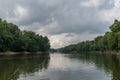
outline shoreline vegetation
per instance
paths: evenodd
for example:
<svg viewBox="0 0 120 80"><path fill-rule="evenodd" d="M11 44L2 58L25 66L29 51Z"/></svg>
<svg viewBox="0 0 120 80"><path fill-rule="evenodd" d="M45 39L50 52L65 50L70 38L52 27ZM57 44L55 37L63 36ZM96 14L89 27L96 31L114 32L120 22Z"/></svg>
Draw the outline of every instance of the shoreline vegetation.
<svg viewBox="0 0 120 80"><path fill-rule="evenodd" d="M74 44L70 45L57 49L57 51L64 52L79 52L77 53L82 52L90 52L94 51L92 52L97 52L101 53L102 52L106 54L120 54L120 21L116 20L114 20L114 23L109 27L110 29L110 31L106 32L103 36L99 36L97 37L93 40L89 41L89 40L81 42L77 44Z"/></svg>
<svg viewBox="0 0 120 80"><path fill-rule="evenodd" d="M120 51L83 51L79 52L75 51L70 51L72 52L63 52L61 53L68 54L66 53L73 54L84 54L88 53L86 54L90 53L91 55L91 53L104 54L113 54L120 55Z"/></svg>
<svg viewBox="0 0 120 80"><path fill-rule="evenodd" d="M4 56L3 55L7 56L8 54L8 56L11 55L26 55L39 54L48 54L50 52L14 52L9 51L5 52L0 52L0 56Z"/></svg>
<svg viewBox="0 0 120 80"><path fill-rule="evenodd" d="M26 54L39 54L48 53L49 49L50 51L50 46L49 39L45 36L40 35L35 33L36 32L29 31L23 30L25 31L21 31L18 26L12 23L8 23L6 20L2 20L0 17L0 55L9 55ZM56 51L63 52L67 53L67 52L71 53L75 52L74 53L78 52L77 53L81 52L94 53L92 52L97 53L111 54L115 54L119 55L120 53L120 21L116 20L114 20L114 22L110 27L110 31L105 33L105 35L96 37L94 40L90 41L89 40L81 42L77 44L74 44L66 46L62 48L56 49Z"/></svg>
<svg viewBox="0 0 120 80"><path fill-rule="evenodd" d="M50 49L50 44L49 40L47 36L43 36L35 33L36 32L29 31L23 30L25 31L20 30L18 26L12 23L8 23L6 20L2 20L0 17L0 55L8 55L12 54L10 55L20 54L24 54L41 53L39 54L46 52L48 52Z"/></svg>

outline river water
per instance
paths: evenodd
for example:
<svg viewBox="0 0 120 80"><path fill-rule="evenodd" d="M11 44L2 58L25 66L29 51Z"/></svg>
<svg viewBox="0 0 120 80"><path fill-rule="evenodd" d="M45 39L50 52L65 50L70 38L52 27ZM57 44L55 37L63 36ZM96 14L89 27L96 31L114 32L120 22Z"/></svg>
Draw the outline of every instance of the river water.
<svg viewBox="0 0 120 80"><path fill-rule="evenodd" d="M120 80L120 57L115 55L96 54L67 54L55 53L55 54L29 55L25 55L7 56L0 56L0 80Z"/></svg>

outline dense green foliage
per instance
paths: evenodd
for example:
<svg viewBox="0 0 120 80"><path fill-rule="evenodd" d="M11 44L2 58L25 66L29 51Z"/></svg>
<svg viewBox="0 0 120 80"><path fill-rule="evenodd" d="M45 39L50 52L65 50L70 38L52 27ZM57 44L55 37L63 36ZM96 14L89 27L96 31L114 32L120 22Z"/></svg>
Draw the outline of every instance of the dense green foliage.
<svg viewBox="0 0 120 80"><path fill-rule="evenodd" d="M87 40L88 41L81 42L77 44L70 45L59 49L59 51L65 52L78 51L110 51L115 50L116 51L120 50L120 21L116 20L114 22L110 27L110 32L106 32L104 36L99 36L95 38L95 39L91 41Z"/></svg>
<svg viewBox="0 0 120 80"><path fill-rule="evenodd" d="M48 51L50 48L50 44L48 39L45 35L45 37L39 35L34 32L30 31L21 31L18 27L18 26L11 23L8 23L4 20L0 19L0 52L9 51L18 51L16 52L27 51L31 52L40 51Z"/></svg>

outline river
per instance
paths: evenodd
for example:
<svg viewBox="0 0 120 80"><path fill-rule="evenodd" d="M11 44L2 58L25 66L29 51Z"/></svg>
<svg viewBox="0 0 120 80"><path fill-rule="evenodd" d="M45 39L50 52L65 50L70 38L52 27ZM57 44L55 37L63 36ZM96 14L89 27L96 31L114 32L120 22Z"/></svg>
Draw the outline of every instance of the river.
<svg viewBox="0 0 120 80"><path fill-rule="evenodd" d="M0 56L0 80L120 80L120 56L113 55L97 54L86 54L88 53L80 54L69 54L53 53L55 54L51 54L33 55L23 55L5 56Z"/></svg>

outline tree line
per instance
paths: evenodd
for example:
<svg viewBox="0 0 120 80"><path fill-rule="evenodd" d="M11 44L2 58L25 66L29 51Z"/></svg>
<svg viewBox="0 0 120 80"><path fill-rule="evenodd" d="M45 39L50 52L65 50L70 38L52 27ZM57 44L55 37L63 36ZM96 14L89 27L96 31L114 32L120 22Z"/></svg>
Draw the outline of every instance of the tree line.
<svg viewBox="0 0 120 80"><path fill-rule="evenodd" d="M120 21L116 20L114 20L114 23L109 27L110 29L110 31L105 33L105 35L103 36L99 36L94 39L95 40L89 41L89 40L81 42L77 44L75 44L69 45L59 49L58 50L62 52L66 52L77 51L81 52L79 51L119 51L120 49Z"/></svg>
<svg viewBox="0 0 120 80"><path fill-rule="evenodd" d="M27 30L21 31L18 27L18 26L12 23L8 23L6 20L2 20L0 17L0 52L11 51L21 52L26 51L30 52L43 51L48 51L50 49L50 45L49 40L46 36L44 36L34 33L36 32L29 31L25 31Z"/></svg>

